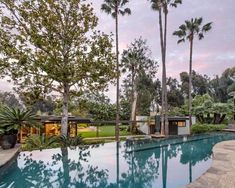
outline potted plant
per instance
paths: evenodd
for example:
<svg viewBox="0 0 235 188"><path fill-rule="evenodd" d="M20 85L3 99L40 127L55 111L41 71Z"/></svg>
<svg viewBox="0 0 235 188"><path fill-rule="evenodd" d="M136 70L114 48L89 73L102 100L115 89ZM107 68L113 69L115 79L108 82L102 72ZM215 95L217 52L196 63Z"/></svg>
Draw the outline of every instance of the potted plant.
<svg viewBox="0 0 235 188"><path fill-rule="evenodd" d="M0 134L2 134L1 143L2 148L4 149L8 149L12 148L16 145L17 139L17 135L20 129L23 125L27 125L30 126L34 124L35 122L35 115L29 110L19 109L8 107L3 107L0 111Z"/></svg>

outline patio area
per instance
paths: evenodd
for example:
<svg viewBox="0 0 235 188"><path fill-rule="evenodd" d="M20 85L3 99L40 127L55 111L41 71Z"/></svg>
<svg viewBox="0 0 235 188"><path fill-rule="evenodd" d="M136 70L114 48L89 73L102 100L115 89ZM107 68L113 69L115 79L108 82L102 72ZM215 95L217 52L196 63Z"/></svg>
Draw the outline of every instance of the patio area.
<svg viewBox="0 0 235 188"><path fill-rule="evenodd" d="M15 148L10 149L6 150L3 150L0 146L0 170L2 167L3 169L5 165L11 162L12 159L17 156L17 155L20 151L20 145L16 145Z"/></svg>
<svg viewBox="0 0 235 188"><path fill-rule="evenodd" d="M197 179L197 180L186 186L186 188L205 188L209 187L218 188L233 188L235 184L235 154L235 141L224 141L214 146L213 151L213 163L211 168L207 170L207 172Z"/></svg>

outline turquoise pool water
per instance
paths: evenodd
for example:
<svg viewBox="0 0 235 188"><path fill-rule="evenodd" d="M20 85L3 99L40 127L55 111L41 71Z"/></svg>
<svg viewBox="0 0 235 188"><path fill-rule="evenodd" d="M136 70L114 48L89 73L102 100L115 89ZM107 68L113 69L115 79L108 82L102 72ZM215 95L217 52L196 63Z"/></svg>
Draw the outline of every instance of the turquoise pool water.
<svg viewBox="0 0 235 188"><path fill-rule="evenodd" d="M197 178L205 172L212 165L211 153L212 147L217 143L221 141L235 139L235 134L225 133L220 134L206 135L191 137L158 140L140 141L133 143L132 142L110 143L83 148L69 149L50 149L41 151L25 152L21 152L14 162L5 173L0 176L0 188L11 187L23 188L32 187L43 188L60 187L64 188L71 187L84 188L88 187L101 188L114 188L118 187L123 188L146 188L151 187L158 188L176 188L184 186Z"/></svg>

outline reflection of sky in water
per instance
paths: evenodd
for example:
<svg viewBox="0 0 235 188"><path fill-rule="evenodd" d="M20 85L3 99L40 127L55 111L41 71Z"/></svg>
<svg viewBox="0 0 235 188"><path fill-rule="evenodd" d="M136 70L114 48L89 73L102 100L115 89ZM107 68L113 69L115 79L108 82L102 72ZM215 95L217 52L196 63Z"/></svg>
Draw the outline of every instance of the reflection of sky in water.
<svg viewBox="0 0 235 188"><path fill-rule="evenodd" d="M41 151L25 152L21 152L16 163L13 164L6 175L0 179L0 188L7 187L32 187L29 183L33 183L34 187L105 187L117 187L117 181L119 186L124 188L129 187L167 187L171 188L184 186L190 182L190 173L193 181L196 179L210 167L212 162L211 157L211 150L214 145L222 140L235 139L235 134L221 134L218 136L210 136L210 138L195 141L180 143L182 139L176 139L164 141L149 141L149 143L135 143L135 145L128 145L124 142L120 143L119 152L119 165L117 162L117 152L116 143L109 143L95 147L82 150L78 148L74 149L63 150L63 158L61 149L50 149ZM165 146L159 146L163 144Z"/></svg>

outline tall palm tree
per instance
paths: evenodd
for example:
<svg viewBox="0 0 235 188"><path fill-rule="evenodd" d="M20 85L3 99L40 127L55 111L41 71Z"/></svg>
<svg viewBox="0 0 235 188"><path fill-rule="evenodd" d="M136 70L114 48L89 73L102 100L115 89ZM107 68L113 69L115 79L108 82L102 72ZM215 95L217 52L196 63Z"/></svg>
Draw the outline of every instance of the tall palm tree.
<svg viewBox="0 0 235 188"><path fill-rule="evenodd" d="M204 25L202 25L203 23L203 18L201 17L199 18L193 18L190 20L186 20L185 23L180 26L179 25L179 30L176 31L172 34L179 38L178 43L177 41L178 44L186 41L187 40L189 41L190 45L190 51L189 70L189 101L188 105L189 111L189 122L191 128L192 122L192 97L191 92L192 94L192 65L193 45L195 37L196 35L200 41L201 40L204 38L204 34L210 30L211 30L212 26L212 22L210 22Z"/></svg>
<svg viewBox="0 0 235 188"><path fill-rule="evenodd" d="M101 6L101 10L110 15L115 19L116 35L116 65L117 79L116 94L117 92L116 101L116 124L115 133L116 141L119 141L119 122L120 106L119 102L120 98L119 79L120 81L119 66L119 38L118 29L119 15L123 16L125 15L129 15L131 14L131 10L129 8L125 8L125 5L130 1L128 0L104 0L104 2Z"/></svg>
<svg viewBox="0 0 235 188"><path fill-rule="evenodd" d="M158 11L159 15L159 23L160 37L160 41L162 60L162 105L161 124L161 134L163 134L168 135L169 133L168 112L167 94L166 77L166 51L167 31L167 22L168 18L169 6L175 7L175 8L179 5L177 4L182 4L182 0L150 0L152 9L155 11ZM163 27L163 23L162 14L164 14L164 25Z"/></svg>

